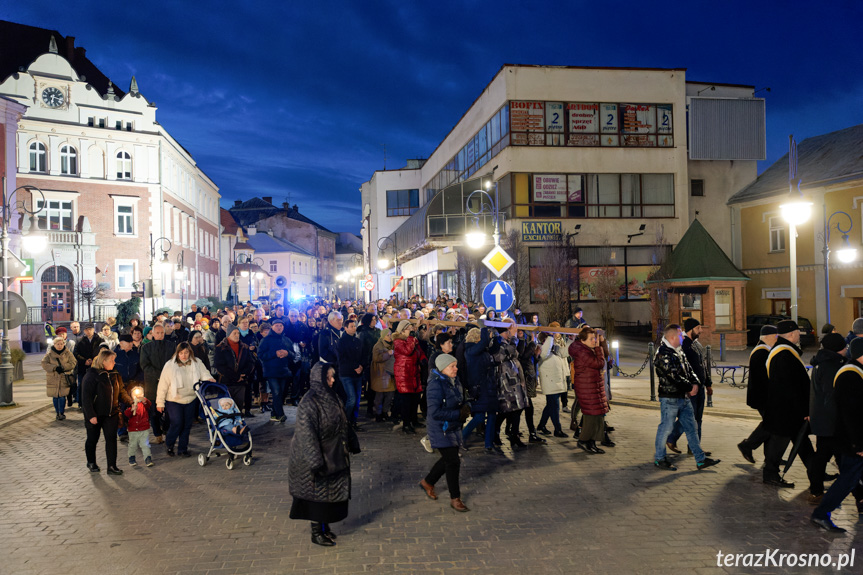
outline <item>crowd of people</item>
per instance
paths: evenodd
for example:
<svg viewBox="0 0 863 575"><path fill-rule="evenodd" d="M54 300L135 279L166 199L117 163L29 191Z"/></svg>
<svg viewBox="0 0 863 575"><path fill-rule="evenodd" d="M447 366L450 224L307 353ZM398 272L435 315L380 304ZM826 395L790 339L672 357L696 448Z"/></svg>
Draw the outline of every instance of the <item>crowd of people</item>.
<svg viewBox="0 0 863 575"><path fill-rule="evenodd" d="M545 436L568 437L561 423L561 403L571 388L577 393L568 429L575 432L578 447L591 454L606 453L599 445L614 447L604 415L608 412L610 354L603 332L588 327L579 308L565 325L582 329L577 335L531 331L526 324L538 325L538 317L487 310L484 306L441 297L436 302L383 300L366 305L318 301L286 310L281 304L230 306L215 312L192 305L190 312L160 313L146 323L136 315L123 327L111 318L97 331L93 324L74 322L53 332L54 339L42 362L57 421L65 420L65 410L76 405L85 415L87 469L99 473L95 451L101 435L104 439L108 474L123 474L117 465L118 441L127 444L129 465L155 465L151 443L164 444L167 457L188 457L191 428L201 415L194 390L197 381L217 381L227 388L238 420L230 428L248 431L244 419L267 413L273 425L286 422L285 406L298 406L290 457L290 489L294 499L291 517L312 521L312 541L323 546L336 544L330 525L346 517L349 494L349 453L360 452L358 434L377 423L418 438L421 448L441 456L420 484L428 497L436 500L435 484L445 475L452 509L466 513L459 485L460 452L469 449L472 431L480 437L487 455L501 455L504 438L514 450L547 443ZM534 414L533 401L539 393L547 397L542 414ZM359 409L363 398L367 406L364 418ZM528 436L520 430L523 418Z"/></svg>
<svg viewBox="0 0 863 575"><path fill-rule="evenodd" d="M232 416L225 429L247 434L246 418L268 414L273 425L286 422L285 405L297 407L289 464L292 518L311 521L313 543L331 547L337 538L329 526L347 516L350 493L350 454L360 453L359 435L371 426L384 425L418 439L422 449L440 456L419 484L428 499L437 500L436 484L445 476L452 509L467 513L458 482L462 452L469 449L474 434L488 456L501 456L504 440L517 452L530 444L547 445L547 437L566 438L560 410L570 390L575 394L568 429L586 454L600 455L615 445L608 422L611 358L603 330L589 327L578 307L562 328L556 321L538 330L538 317L487 310L483 306L442 297L433 302L382 300L365 305L319 301L287 309L278 304L230 306L215 312L192 305L188 313L159 314L147 323L134 316L127 327L108 321L97 334L94 325L72 322L69 329L61 327L42 361L57 420L65 420L65 410L75 404L85 413L87 468L99 473L95 452L100 435L104 436L108 474L123 474L117 466L117 440L128 444L129 465L136 466L139 450L147 466L154 465L151 443L164 444L166 456L189 456L190 429L201 414L193 387L197 381L218 381L229 390ZM793 437L810 477L810 501L817 505L812 521L827 529L838 531L829 514L852 489L863 513L863 489L857 485L863 470L863 427L854 416L863 405L863 337L863 318L856 320L847 340L837 333L825 333L810 379L800 354L798 326L790 321L765 327L750 360L748 404L760 412L764 421L738 449L752 463L754 449L765 444L764 483L792 488L779 474L780 461ZM701 423L706 399L712 392L699 321L690 318L682 325L667 325L655 357L661 412L655 443L654 465L676 471L666 452L680 453L676 442L684 434L699 471L720 463L701 447ZM826 462L835 455L840 465L840 477L825 495ZM533 411L537 393L546 396L541 413ZM808 441L809 426L817 438L817 453Z"/></svg>

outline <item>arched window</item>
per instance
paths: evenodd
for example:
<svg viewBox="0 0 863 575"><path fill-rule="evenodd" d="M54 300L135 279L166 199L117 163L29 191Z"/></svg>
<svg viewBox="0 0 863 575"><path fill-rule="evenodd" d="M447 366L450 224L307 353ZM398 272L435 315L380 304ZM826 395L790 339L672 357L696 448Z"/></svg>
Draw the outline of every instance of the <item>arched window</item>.
<svg viewBox="0 0 863 575"><path fill-rule="evenodd" d="M30 172L46 172L47 157L46 148L43 143L37 141L30 144L29 150L30 166Z"/></svg>
<svg viewBox="0 0 863 575"><path fill-rule="evenodd" d="M117 153L117 179L131 180L132 163L130 153L123 151Z"/></svg>
<svg viewBox="0 0 863 575"><path fill-rule="evenodd" d="M60 170L62 175L78 175L77 160L77 152L75 148L69 145L63 145L60 149Z"/></svg>

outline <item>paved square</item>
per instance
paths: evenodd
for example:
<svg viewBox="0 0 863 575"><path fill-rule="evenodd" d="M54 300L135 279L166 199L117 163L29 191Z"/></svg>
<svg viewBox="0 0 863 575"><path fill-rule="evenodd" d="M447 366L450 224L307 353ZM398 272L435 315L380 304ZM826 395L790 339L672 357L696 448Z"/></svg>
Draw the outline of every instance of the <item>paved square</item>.
<svg viewBox="0 0 863 575"><path fill-rule="evenodd" d="M222 457L201 468L194 459L167 458L163 446L154 446L155 467L128 467L122 443L118 462L126 474L118 478L86 471L83 449L84 433L81 413L72 409L66 422L55 422L50 412L39 413L0 430L0 467L4 484L0 531L4 554L1 573L207 574L282 573L409 573L413 574L512 573L786 573L836 572L828 568L717 568L717 553L757 553L776 548L788 553L844 553L859 545L857 514L850 500L833 518L850 532L832 536L808 524L804 469L798 464L789 475L798 488L778 491L760 484L760 468L743 462L734 445L756 425L750 420L705 416L704 445L724 461L717 467L697 473L692 457L678 456L679 472L663 472L652 467L653 438L660 414L656 410L615 406L609 416L618 446L594 457L575 448L575 439L549 439L549 443L513 453L505 446L506 457L486 455L477 441L462 458L462 497L472 512L460 515L449 508L444 478L438 485L439 501L428 501L417 484L437 458L423 451L418 440L379 424L365 424L370 431L360 436L364 453L353 458L353 493L349 519L334 526L339 545L324 549L310 543L307 523L288 519L287 452L292 432L292 424L274 425L260 415L253 420L256 461L253 466L227 470ZM192 447L195 454L206 444L204 426L194 426ZM99 463L104 464L104 448L100 442Z"/></svg>

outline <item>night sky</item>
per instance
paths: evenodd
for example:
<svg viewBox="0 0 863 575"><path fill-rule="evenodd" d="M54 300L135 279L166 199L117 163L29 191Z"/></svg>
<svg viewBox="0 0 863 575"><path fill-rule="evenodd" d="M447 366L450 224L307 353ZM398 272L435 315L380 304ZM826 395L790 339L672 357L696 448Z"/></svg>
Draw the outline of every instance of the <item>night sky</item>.
<svg viewBox="0 0 863 575"><path fill-rule="evenodd" d="M251 196L273 196L276 204L289 199L310 217L335 231L359 232L361 209L358 187L386 164L387 169L403 167L407 158L428 157L504 63L520 64L687 68L687 80L747 84L773 89L759 94L767 99L768 156L760 171L786 153L789 133L798 140L863 122L863 60L859 28L863 18L863 4L854 0L821 2L579 2L455 1L235 2L143 2L0 0L0 18L73 35L92 61L124 91L135 74L142 94L158 105L157 120L186 147L221 190L223 207Z"/></svg>

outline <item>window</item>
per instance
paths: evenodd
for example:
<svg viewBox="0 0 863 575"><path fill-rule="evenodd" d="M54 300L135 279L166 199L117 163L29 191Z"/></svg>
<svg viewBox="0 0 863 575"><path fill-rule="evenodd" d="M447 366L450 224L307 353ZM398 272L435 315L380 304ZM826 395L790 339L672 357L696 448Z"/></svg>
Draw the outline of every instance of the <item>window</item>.
<svg viewBox="0 0 863 575"><path fill-rule="evenodd" d="M297 273L296 262L292 262L292 272L296 274Z"/></svg>
<svg viewBox="0 0 863 575"><path fill-rule="evenodd" d="M510 115L511 145L536 146L601 147L673 147L673 107L669 104L635 103L602 103L526 101L513 101L509 103Z"/></svg>
<svg viewBox="0 0 863 575"><path fill-rule="evenodd" d="M62 175L77 175L77 153L74 147L67 145L63 145L60 149L60 170Z"/></svg>
<svg viewBox="0 0 863 575"><path fill-rule="evenodd" d="M115 124L115 128L118 130L122 130L122 128L123 124L121 120L117 120Z"/></svg>
<svg viewBox="0 0 863 575"><path fill-rule="evenodd" d="M419 208L419 189L413 189L411 190L387 190L387 216L409 216L416 212Z"/></svg>
<svg viewBox="0 0 863 575"><path fill-rule="evenodd" d="M73 231L72 218L72 201L54 200L48 200L44 202L41 200L36 200L38 228L44 230L67 231Z"/></svg>
<svg viewBox="0 0 863 575"><path fill-rule="evenodd" d="M93 127L95 122L95 121L94 117L89 117L87 123L87 124L89 127Z"/></svg>
<svg viewBox="0 0 863 575"><path fill-rule="evenodd" d="M117 291L132 291L135 280L135 274L136 262L129 260L116 260Z"/></svg>
<svg viewBox="0 0 863 575"><path fill-rule="evenodd" d="M105 128L106 124L106 120L104 118L100 118L99 121L99 127L101 128Z"/></svg>
<svg viewBox="0 0 863 575"><path fill-rule="evenodd" d="M733 288L718 288L714 290L715 326L716 330L727 330L733 328Z"/></svg>
<svg viewBox="0 0 863 575"><path fill-rule="evenodd" d="M784 220L780 217L769 217L769 234L770 252L781 252L785 251L785 241L786 237Z"/></svg>
<svg viewBox="0 0 863 575"><path fill-rule="evenodd" d="M122 151L117 153L117 179L121 179L130 180L132 176L131 174L132 166L131 156L128 152Z"/></svg>
<svg viewBox="0 0 863 575"><path fill-rule="evenodd" d="M269 271L272 272L277 272L277 260L270 260L269 263Z"/></svg>
<svg viewBox="0 0 863 575"><path fill-rule="evenodd" d="M117 212L117 234L133 234L133 210L132 206L117 206L116 210Z"/></svg>
<svg viewBox="0 0 863 575"><path fill-rule="evenodd" d="M30 169L31 172L46 172L47 157L45 144L38 142L32 142L29 147Z"/></svg>
<svg viewBox="0 0 863 575"><path fill-rule="evenodd" d="M704 179L694 179L690 181L690 188L691 196L696 197L704 197Z"/></svg>

